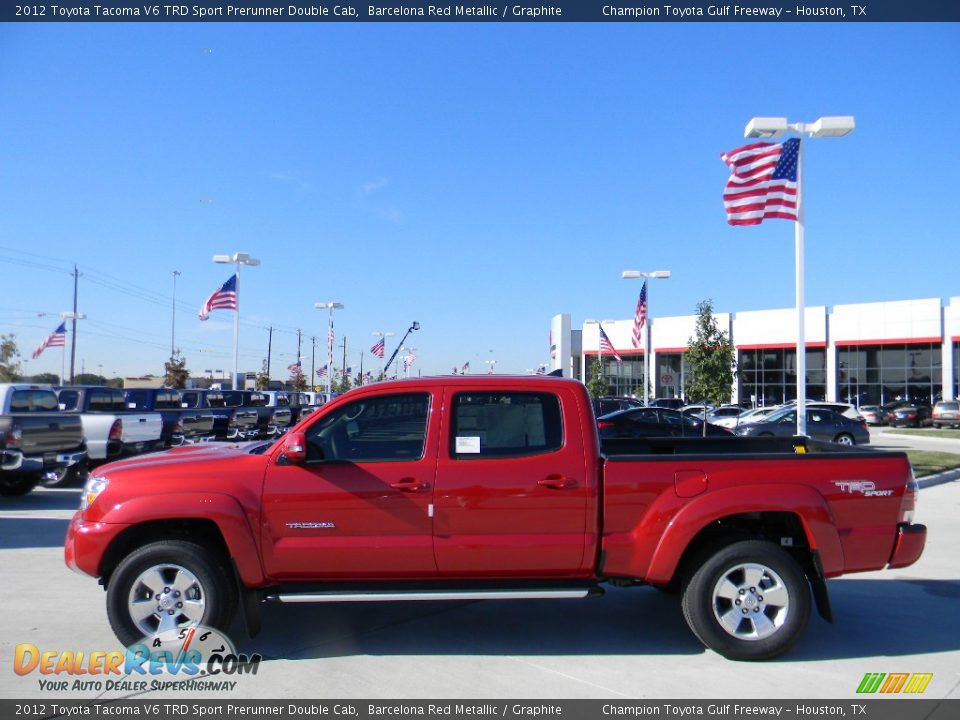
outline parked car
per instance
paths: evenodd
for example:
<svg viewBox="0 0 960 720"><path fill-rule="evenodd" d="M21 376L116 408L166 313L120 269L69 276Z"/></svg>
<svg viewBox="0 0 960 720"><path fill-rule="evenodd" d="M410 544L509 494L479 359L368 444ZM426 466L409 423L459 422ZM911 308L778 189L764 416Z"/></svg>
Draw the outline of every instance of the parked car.
<svg viewBox="0 0 960 720"><path fill-rule="evenodd" d="M0 384L0 496L14 496L27 494L46 477L64 475L76 472L86 464L87 456L81 420L75 416L65 416L60 413L56 393L49 387L26 384Z"/></svg>
<svg viewBox="0 0 960 720"><path fill-rule="evenodd" d="M904 452L851 453L822 443L804 443L797 454L794 441L771 438L652 438L600 443L585 387L575 380L480 376L389 381L359 388L324 407L277 443L223 447L195 446L167 450L148 462L125 460L101 468L90 478L65 536L65 562L71 569L102 579L109 623L124 647L165 631L178 632L199 625L224 628L240 611L251 634L261 629L260 602L301 602L588 598L613 587L681 585L683 615L698 640L729 659L762 660L785 653L800 640L814 606L829 619L828 576L909 566L922 555L927 527L912 523L918 492ZM876 622L892 624L897 610L882 602L869 609ZM564 607L557 634L578 620L577 606ZM284 626L273 612L263 623L268 631ZM647 622L663 622L659 607ZM898 639L885 640L892 654ZM77 623L96 620L79 614Z"/></svg>
<svg viewBox="0 0 960 720"><path fill-rule="evenodd" d="M681 409L682 414L689 415L698 417L702 419L705 415L713 410L715 406L711 404L692 404L686 405Z"/></svg>
<svg viewBox="0 0 960 720"><path fill-rule="evenodd" d="M679 437L695 437L704 435L702 421L673 409L656 407L641 407L621 410L602 416L598 420L598 430L601 438ZM732 431L707 423L706 436L732 436Z"/></svg>
<svg viewBox="0 0 960 720"><path fill-rule="evenodd" d="M186 408L196 410L207 409L211 410L214 416L213 434L216 440L237 441L257 439L258 435L257 425L258 415L256 409L252 408L227 406L225 399L224 392L219 390L187 390L182 392L183 403Z"/></svg>
<svg viewBox="0 0 960 720"><path fill-rule="evenodd" d="M740 425L760 420L778 409L778 406L770 406L743 410L739 415L723 417L712 421L712 423L721 427L734 428Z"/></svg>
<svg viewBox="0 0 960 720"><path fill-rule="evenodd" d="M921 427L928 424L931 419L932 413L930 406L918 403L902 405L893 410L892 416L889 424L894 427Z"/></svg>
<svg viewBox="0 0 960 720"><path fill-rule="evenodd" d="M859 413L869 425L884 425L883 411L881 407L876 405L866 405L858 407Z"/></svg>
<svg viewBox="0 0 960 720"><path fill-rule="evenodd" d="M945 426L954 427L960 427L960 402L955 401L940 401L936 403L932 410L931 419L932 425L937 428Z"/></svg>
<svg viewBox="0 0 960 720"><path fill-rule="evenodd" d="M913 404L908 400L895 400L882 405L881 408L884 424L890 424L893 420L896 409Z"/></svg>
<svg viewBox="0 0 960 720"><path fill-rule="evenodd" d="M661 407L680 410L684 407L685 403L681 398L675 398L661 397L653 400L650 404L651 407Z"/></svg>
<svg viewBox="0 0 960 720"><path fill-rule="evenodd" d="M636 407L643 407L644 403L639 399L623 396L604 396L592 399L595 417L599 417L619 410Z"/></svg>
<svg viewBox="0 0 960 720"><path fill-rule="evenodd" d="M859 420L864 419L861 413L856 407L848 403L830 401L814 400L809 400L805 402L806 409L815 408L832 410L852 420ZM784 404L784 406L796 407L796 401L792 400Z"/></svg>
<svg viewBox="0 0 960 720"><path fill-rule="evenodd" d="M706 420L711 423L715 423L719 420L723 419L738 418L745 410L738 405L724 405L711 410L706 415Z"/></svg>
<svg viewBox="0 0 960 720"><path fill-rule="evenodd" d="M870 437L865 420L853 420L832 410L824 408L807 408L806 413L806 427L807 435L816 440L838 443L844 445L869 444ZM795 407L786 406L759 421L739 426L735 431L737 435L761 437L765 436L790 437L796 435L797 411Z"/></svg>

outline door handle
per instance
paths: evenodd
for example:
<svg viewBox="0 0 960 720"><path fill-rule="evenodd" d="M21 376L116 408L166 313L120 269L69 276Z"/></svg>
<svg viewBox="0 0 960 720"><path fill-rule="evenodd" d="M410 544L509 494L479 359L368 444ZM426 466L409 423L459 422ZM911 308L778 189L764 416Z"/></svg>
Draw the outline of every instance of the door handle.
<svg viewBox="0 0 960 720"><path fill-rule="evenodd" d="M428 490L430 486L429 483L419 481L414 478L404 478L390 484L391 487L397 490L408 493L421 492Z"/></svg>
<svg viewBox="0 0 960 720"><path fill-rule="evenodd" d="M576 488L578 484L575 479L566 477L558 474L550 475L538 481L539 486L557 490L571 489Z"/></svg>

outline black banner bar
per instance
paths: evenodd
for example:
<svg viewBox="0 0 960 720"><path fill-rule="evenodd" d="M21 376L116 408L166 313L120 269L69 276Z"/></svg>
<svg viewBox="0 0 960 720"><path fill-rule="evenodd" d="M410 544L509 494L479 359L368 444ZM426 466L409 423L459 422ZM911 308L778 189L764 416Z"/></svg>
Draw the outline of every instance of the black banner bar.
<svg viewBox="0 0 960 720"><path fill-rule="evenodd" d="M155 4L149 0L134 2L127 0L70 0L31 3L0 0L0 21L11 22L605 22L618 23L663 22L960 22L960 2L949 0L746 0L732 3L711 3L700 0L678 0L674 3L623 0L612 2L593 0L573 0L472 3L372 0L333 2L309 2L302 0L235 0L222 2L206 0L184 4Z"/></svg>

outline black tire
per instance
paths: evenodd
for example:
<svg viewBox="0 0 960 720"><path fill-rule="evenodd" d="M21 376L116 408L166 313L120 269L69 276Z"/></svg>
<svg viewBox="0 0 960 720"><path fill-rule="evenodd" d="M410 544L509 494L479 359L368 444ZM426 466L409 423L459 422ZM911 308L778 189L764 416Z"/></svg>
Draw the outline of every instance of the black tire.
<svg viewBox="0 0 960 720"><path fill-rule="evenodd" d="M764 660L786 653L800 638L808 622L810 610L810 590L803 570L793 558L778 546L766 541L749 540L736 542L702 555L693 565L694 571L684 585L682 601L683 614L692 631L704 645L731 660Z"/></svg>
<svg viewBox="0 0 960 720"><path fill-rule="evenodd" d="M837 444L851 446L855 446L856 444L855 438L851 434L847 433L840 433L834 438L833 442Z"/></svg>
<svg viewBox="0 0 960 720"><path fill-rule="evenodd" d="M236 609L237 594L232 579L225 569L226 563L203 546L188 541L166 540L152 543L139 548L123 559L112 574L107 589L107 613L110 624L116 636L124 646L129 646L159 631L159 618L145 617L139 624L132 616L130 609L137 593L142 594L139 601L160 602L160 593L152 597L147 593L139 593L146 587L141 581L142 577L152 570L169 579L177 577L182 570L196 582L190 584L190 602L202 608L194 618L178 614L189 610L172 610L178 627L201 625L223 630L229 626ZM185 589L183 599L187 601Z"/></svg>
<svg viewBox="0 0 960 720"><path fill-rule="evenodd" d="M0 496L9 497L16 497L25 495L37 486L40 481L40 476L32 473L6 473L0 475Z"/></svg>

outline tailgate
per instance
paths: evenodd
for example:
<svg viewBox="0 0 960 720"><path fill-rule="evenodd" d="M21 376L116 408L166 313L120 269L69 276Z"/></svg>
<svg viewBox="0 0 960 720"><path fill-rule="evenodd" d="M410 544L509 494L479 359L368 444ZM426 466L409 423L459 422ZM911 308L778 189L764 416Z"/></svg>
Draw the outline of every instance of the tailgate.
<svg viewBox="0 0 960 720"><path fill-rule="evenodd" d="M83 443L82 425L79 416L52 414L42 414L20 415L16 416L15 421L22 431L22 439L21 446L25 455L37 455L47 452L60 451L74 449Z"/></svg>
<svg viewBox="0 0 960 720"><path fill-rule="evenodd" d="M118 415L122 423L122 442L126 444L133 443L154 441L160 439L162 432L162 416L158 413L124 413Z"/></svg>
<svg viewBox="0 0 960 720"><path fill-rule="evenodd" d="M196 412L188 412L181 415L180 421L184 434L189 435L208 434L212 432L214 425L214 416L212 413L204 414Z"/></svg>

